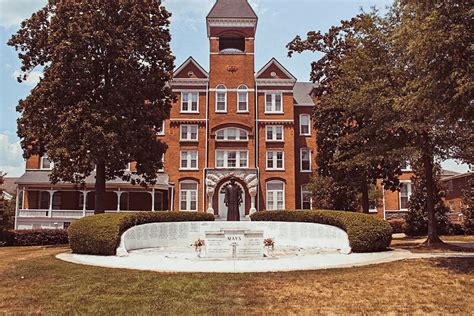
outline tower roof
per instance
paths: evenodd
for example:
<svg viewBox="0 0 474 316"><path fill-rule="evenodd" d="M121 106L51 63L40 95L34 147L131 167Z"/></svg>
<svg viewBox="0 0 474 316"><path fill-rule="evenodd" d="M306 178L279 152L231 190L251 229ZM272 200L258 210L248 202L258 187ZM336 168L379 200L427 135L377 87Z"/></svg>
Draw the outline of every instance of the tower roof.
<svg viewBox="0 0 474 316"><path fill-rule="evenodd" d="M212 19L217 18L228 18L253 19L257 19L257 15L250 5L247 0L217 0L207 17Z"/></svg>

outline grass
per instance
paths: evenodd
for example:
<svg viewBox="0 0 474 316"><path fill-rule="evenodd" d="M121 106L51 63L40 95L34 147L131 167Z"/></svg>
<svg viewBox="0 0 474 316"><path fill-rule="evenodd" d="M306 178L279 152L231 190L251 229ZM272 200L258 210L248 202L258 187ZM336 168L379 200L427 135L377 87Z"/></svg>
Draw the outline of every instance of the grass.
<svg viewBox="0 0 474 316"><path fill-rule="evenodd" d="M455 252L474 252L474 236L470 235L464 236L442 236L441 238L445 243L436 247L428 247L422 243L426 240L426 236L422 237L411 237L403 235L397 234L392 240L391 247L398 248L412 251L413 252L436 252L440 253Z"/></svg>
<svg viewBox="0 0 474 316"><path fill-rule="evenodd" d="M181 274L147 272L78 265L57 260L54 255L68 248L12 247L0 249L0 314L155 314L159 313L174 314L239 314L244 313L255 314L270 313L299 314L322 313L327 314L420 313L432 313L441 314L450 313L467 314L474 309L474 258L451 258L403 261L355 268L283 273L255 274Z"/></svg>

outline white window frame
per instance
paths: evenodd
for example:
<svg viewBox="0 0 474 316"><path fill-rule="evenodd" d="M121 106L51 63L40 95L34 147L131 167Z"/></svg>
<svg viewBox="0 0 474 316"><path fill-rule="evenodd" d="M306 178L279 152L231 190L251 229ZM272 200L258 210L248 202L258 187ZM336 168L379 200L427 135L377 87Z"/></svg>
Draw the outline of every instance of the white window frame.
<svg viewBox="0 0 474 316"><path fill-rule="evenodd" d="M400 180L400 183L403 184L407 185L407 199L408 197L407 204L407 208L402 208L402 201L401 203L402 196L402 192L400 187L400 189L398 198L399 206L399 210L402 211L408 211L408 204L411 198L413 191L413 185L412 181L408 180Z"/></svg>
<svg viewBox="0 0 474 316"><path fill-rule="evenodd" d="M220 84L218 85L217 85L215 93L215 112L218 113L227 113L227 88L225 85L221 84ZM223 93L224 95L224 110L219 110L218 108L218 104L219 94L220 94Z"/></svg>
<svg viewBox="0 0 474 316"><path fill-rule="evenodd" d="M280 180L272 180L267 182L266 183L266 202L267 210L284 210L286 205L286 198L285 194L286 190L286 183ZM268 188L270 184L276 184L276 183L284 185L282 190L274 190L270 191ZM278 192L282 192L282 198L283 196L282 204L283 204L281 208L278 208ZM273 200L273 205L270 205L270 200ZM272 199L269 198L271 193L272 195Z"/></svg>
<svg viewBox="0 0 474 316"><path fill-rule="evenodd" d="M237 113L248 113L249 111L249 98L248 87L245 85L241 85L238 87L237 96ZM245 110L241 110L240 107L240 96L242 95L245 94L245 103L246 107Z"/></svg>
<svg viewBox="0 0 474 316"><path fill-rule="evenodd" d="M199 152L196 150L181 150L180 153L180 170L198 170L199 166ZM196 155L196 167L194 168L191 167L192 157L192 153L195 153ZM183 167L182 165L183 157L184 153L186 153L186 167Z"/></svg>
<svg viewBox="0 0 474 316"><path fill-rule="evenodd" d="M266 159L266 170L285 170L285 154L283 150L272 150L266 152L265 161ZM278 159L278 153L281 153L282 155L282 167L280 168L277 167ZM270 165L268 164L269 160L268 158L269 154L272 154L272 167L268 166Z"/></svg>
<svg viewBox="0 0 474 316"><path fill-rule="evenodd" d="M247 150L231 149L227 150L216 150L215 153L215 168L218 169L233 169L244 168L248 168L249 164L249 151ZM236 152L236 166L234 167L229 167L228 160L229 162L228 157L230 152ZM243 152L247 153L246 154L246 165L241 165L241 155L239 155ZM218 157L220 153L223 153L223 166L218 166Z"/></svg>
<svg viewBox="0 0 474 316"><path fill-rule="evenodd" d="M239 128L231 127L226 127L228 128L223 128L216 131L216 135L215 140L218 142L229 142L244 141L244 142L249 140L249 136L247 131L243 129ZM234 129L232 130L236 130L239 139L229 139L228 136L228 131ZM225 133L224 134L224 139L218 139L217 136L218 138L217 134L221 132ZM240 133L243 132L246 134L246 138L245 139L241 139L240 137Z"/></svg>
<svg viewBox="0 0 474 316"><path fill-rule="evenodd" d="M265 133L266 141L269 142L284 142L284 126L282 125L267 125L265 129ZM281 131L282 139L276 139L277 133L277 128L281 128ZM272 139L269 139L268 136L268 132L270 128L272 131Z"/></svg>
<svg viewBox="0 0 474 316"><path fill-rule="evenodd" d="M198 141L199 137L199 126L197 125L185 124L180 126L180 141L191 141L193 142ZM192 129L196 128L196 138L194 139L191 137L192 133ZM186 128L186 138L183 138L183 129Z"/></svg>
<svg viewBox="0 0 474 316"><path fill-rule="evenodd" d="M165 121L163 120L161 129L158 130L157 135L160 136L164 136L165 134Z"/></svg>
<svg viewBox="0 0 474 316"><path fill-rule="evenodd" d="M283 105L283 93L281 92L276 91L274 92L266 92L265 95L264 105L265 107L265 114L284 114ZM267 108L267 96L270 95L272 96L272 103L271 108L269 111ZM276 97L277 95L280 96L280 101L281 111L277 111L276 108Z"/></svg>
<svg viewBox="0 0 474 316"><path fill-rule="evenodd" d="M182 93L181 91L181 96L180 113L199 113L199 92L197 91L183 91ZM192 109L192 105L193 101L192 102L193 95L197 95L197 108L194 112ZM185 109L183 108L184 100L184 95L187 95L188 97L187 105L187 109Z"/></svg>
<svg viewBox="0 0 474 316"><path fill-rule="evenodd" d="M299 116L299 120L300 136L311 136L311 115L307 114L300 114ZM306 133L305 134L302 130L303 127L302 122L303 117L307 117L308 119L308 132Z"/></svg>
<svg viewBox="0 0 474 316"><path fill-rule="evenodd" d="M312 156L311 149L309 148L301 148L300 151L300 172L312 172ZM303 151L308 151L309 153L309 170L303 170Z"/></svg>
<svg viewBox="0 0 474 316"><path fill-rule="evenodd" d="M47 155L44 155L40 157L40 170L52 170L54 167L54 163L51 161L49 159ZM48 160L50 164L50 167L49 168L45 168L44 165L44 161L43 161L44 159Z"/></svg>
<svg viewBox="0 0 474 316"><path fill-rule="evenodd" d="M199 184L197 181L191 180L180 181L179 202L179 207L180 211L184 211L193 212L198 210L199 194L198 195L199 189ZM195 184L197 189L193 190L189 190L191 189L184 190L186 193L186 197L185 204L186 202L186 207L184 210L182 207L182 201L183 203L182 196L183 198L182 193L183 192L182 185L185 184ZM196 208L192 209L191 205L192 199L191 201L191 196L193 191L195 191L196 203Z"/></svg>
<svg viewBox="0 0 474 316"><path fill-rule="evenodd" d="M301 197L300 195L301 201L301 209L305 210L307 210L303 208L304 202L304 198L305 194L310 194L310 190L309 192L306 188L307 185L301 185ZM313 210L313 199L310 195L309 198L310 207L309 210Z"/></svg>

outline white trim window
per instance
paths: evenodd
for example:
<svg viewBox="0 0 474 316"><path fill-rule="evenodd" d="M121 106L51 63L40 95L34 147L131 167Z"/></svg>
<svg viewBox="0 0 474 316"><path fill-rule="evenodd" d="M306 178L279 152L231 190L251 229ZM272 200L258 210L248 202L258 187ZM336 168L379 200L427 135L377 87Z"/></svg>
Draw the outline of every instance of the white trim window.
<svg viewBox="0 0 474 316"><path fill-rule="evenodd" d="M306 185L302 185L301 188L301 209L306 210L312 210L312 205L313 203L311 194L309 190L307 190Z"/></svg>
<svg viewBox="0 0 474 316"><path fill-rule="evenodd" d="M248 87L245 85L241 85L238 87L237 98L237 112L244 113L248 112Z"/></svg>
<svg viewBox="0 0 474 316"><path fill-rule="evenodd" d="M267 151L266 168L268 170L284 170L284 152L282 151Z"/></svg>
<svg viewBox="0 0 474 316"><path fill-rule="evenodd" d="M248 151L232 150L216 150L216 168L227 168L231 169L236 168L248 168Z"/></svg>
<svg viewBox="0 0 474 316"><path fill-rule="evenodd" d="M215 111L219 113L226 113L227 111L227 88L223 85L221 84L216 87L216 106Z"/></svg>
<svg viewBox="0 0 474 316"><path fill-rule="evenodd" d="M236 128L223 128L225 129L221 129L216 132L216 141L248 141L248 132L242 129Z"/></svg>
<svg viewBox="0 0 474 316"><path fill-rule="evenodd" d="M40 159L40 169L43 170L52 170L54 166L54 163L50 161L47 155L43 155Z"/></svg>
<svg viewBox="0 0 474 316"><path fill-rule="evenodd" d="M195 181L182 181L180 184L180 211L197 211L198 207L198 183Z"/></svg>
<svg viewBox="0 0 474 316"><path fill-rule="evenodd" d="M267 210L285 210L285 185L283 181L274 180L267 182L266 187L266 193L267 199L266 203L267 207Z"/></svg>
<svg viewBox="0 0 474 316"><path fill-rule="evenodd" d="M157 135L160 136L164 136L165 134L165 122L163 119L162 126L157 129Z"/></svg>
<svg viewBox="0 0 474 316"><path fill-rule="evenodd" d="M199 92L182 92L181 95L181 113L199 113Z"/></svg>
<svg viewBox="0 0 474 316"><path fill-rule="evenodd" d="M311 119L309 114L302 114L299 116L300 130L300 135L303 136L310 136L311 134Z"/></svg>
<svg viewBox="0 0 474 316"><path fill-rule="evenodd" d="M303 172L311 172L311 149L309 148L301 148L300 151L300 171Z"/></svg>
<svg viewBox="0 0 474 316"><path fill-rule="evenodd" d="M408 210L408 206L412 193L412 183L409 181L401 181L400 188L399 196L399 200L400 210Z"/></svg>
<svg viewBox="0 0 474 316"><path fill-rule="evenodd" d="M265 93L265 113L274 113L281 114L283 113L282 98L282 93L280 92L273 92L269 93Z"/></svg>
<svg viewBox="0 0 474 316"><path fill-rule="evenodd" d="M284 141L284 127L281 125L270 125L266 126L266 141Z"/></svg>
<svg viewBox="0 0 474 316"><path fill-rule="evenodd" d="M180 141L198 141L198 125L181 125L180 128Z"/></svg>
<svg viewBox="0 0 474 316"><path fill-rule="evenodd" d="M197 170L198 168L198 152L196 151L192 151L186 150L188 151L181 151L180 154L180 169L183 170Z"/></svg>

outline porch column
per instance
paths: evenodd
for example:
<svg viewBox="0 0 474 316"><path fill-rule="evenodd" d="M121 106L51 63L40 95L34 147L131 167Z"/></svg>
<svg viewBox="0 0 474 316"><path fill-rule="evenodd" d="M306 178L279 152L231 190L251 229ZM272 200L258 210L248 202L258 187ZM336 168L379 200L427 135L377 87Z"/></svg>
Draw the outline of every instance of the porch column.
<svg viewBox="0 0 474 316"><path fill-rule="evenodd" d="M84 190L82 191L81 191L83 195L83 210L82 208L83 213L83 217L87 216L86 215L87 203L87 195L89 191Z"/></svg>
<svg viewBox="0 0 474 316"><path fill-rule="evenodd" d="M48 190L50 196L49 203L49 210L48 214L50 218L52 217L53 205L53 203L54 193L58 191L56 190Z"/></svg>
<svg viewBox="0 0 474 316"><path fill-rule="evenodd" d="M25 192L25 187L23 187L22 192L22 206L21 204L22 209L27 209L29 208L25 208L25 198L26 192L25 194L26 190Z"/></svg>
<svg viewBox="0 0 474 316"><path fill-rule="evenodd" d="M18 223L19 210L19 206L20 202L19 197L20 196L19 193L20 191L18 187L17 186L16 194L15 209L14 228L15 230L18 229Z"/></svg>
<svg viewBox="0 0 474 316"><path fill-rule="evenodd" d="M151 194L151 211L154 212L155 212L155 188L152 188L152 192L148 192Z"/></svg>
<svg viewBox="0 0 474 316"><path fill-rule="evenodd" d="M117 197L117 212L120 212L121 208L120 210L120 205L121 197L122 193L124 193L122 190L121 192L119 188L119 191L113 191L116 193Z"/></svg>
<svg viewBox="0 0 474 316"><path fill-rule="evenodd" d="M170 198L171 202L171 210L169 211L174 211L174 187L171 187L171 200Z"/></svg>

